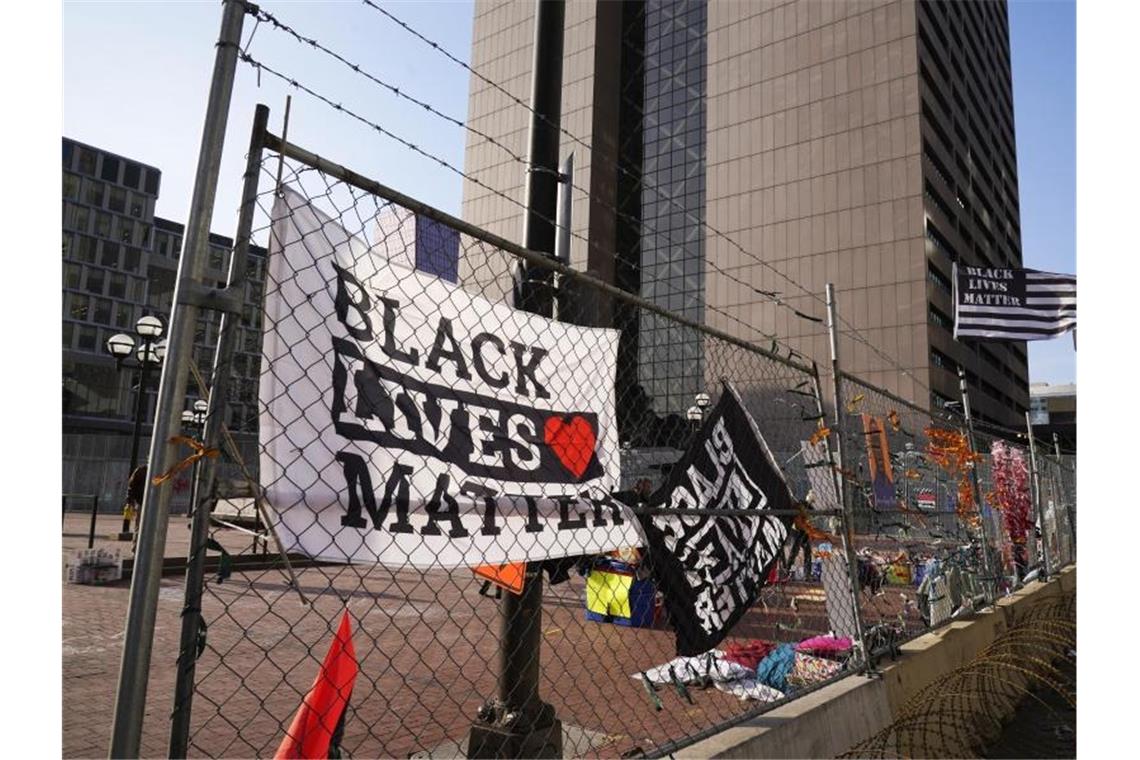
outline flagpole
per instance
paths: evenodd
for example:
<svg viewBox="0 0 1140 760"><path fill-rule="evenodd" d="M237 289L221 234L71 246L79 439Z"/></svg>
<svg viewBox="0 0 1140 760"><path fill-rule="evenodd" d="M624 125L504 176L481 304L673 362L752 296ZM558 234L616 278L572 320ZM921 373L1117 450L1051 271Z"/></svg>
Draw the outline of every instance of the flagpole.
<svg viewBox="0 0 1140 760"><path fill-rule="evenodd" d="M996 576L992 564L986 520L982 510L982 498L976 462L972 462L970 467L972 488L975 501L978 510L981 527L983 569L987 577L983 588L987 604L992 604L996 595ZM969 448L972 455L977 453L972 415L965 372L964 368L959 364L958 369L960 390L967 432Z"/></svg>

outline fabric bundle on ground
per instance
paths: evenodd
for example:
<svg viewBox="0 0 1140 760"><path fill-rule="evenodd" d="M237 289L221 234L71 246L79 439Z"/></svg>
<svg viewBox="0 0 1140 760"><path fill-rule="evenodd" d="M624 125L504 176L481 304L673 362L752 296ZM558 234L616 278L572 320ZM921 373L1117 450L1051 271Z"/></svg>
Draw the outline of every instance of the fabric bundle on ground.
<svg viewBox="0 0 1140 760"><path fill-rule="evenodd" d="M724 658L729 661L737 663L754 673L761 660L776 647L776 643L762 640L750 640L743 642L736 642L728 644L724 649Z"/></svg>
<svg viewBox="0 0 1140 760"><path fill-rule="evenodd" d="M804 687L824 681L837 674L842 668L842 664L834 661L797 652L794 656L794 662L786 678L786 683L790 686Z"/></svg>
<svg viewBox="0 0 1140 760"><path fill-rule="evenodd" d="M754 678L745 678L725 683L715 683L716 688L721 691L732 694L742 700L752 699L767 702L775 701L784 697L784 693L762 683Z"/></svg>
<svg viewBox="0 0 1140 760"><path fill-rule="evenodd" d="M792 644L781 644L765 657L758 665L756 671L756 679L765 685L781 691L787 691L787 676L791 672L795 659L795 650Z"/></svg>
<svg viewBox="0 0 1140 760"><path fill-rule="evenodd" d="M816 636L802 641L795 646L796 651L806 654L833 659L840 659L847 656L850 652L853 644L852 639L848 637Z"/></svg>
<svg viewBox="0 0 1140 760"><path fill-rule="evenodd" d="M711 683L728 682L752 676L752 671L735 662L731 662L724 658L724 653L718 650L711 650L704 654L690 657L682 656L633 676L639 679L646 679L655 684L672 684L675 680L687 685L707 685Z"/></svg>

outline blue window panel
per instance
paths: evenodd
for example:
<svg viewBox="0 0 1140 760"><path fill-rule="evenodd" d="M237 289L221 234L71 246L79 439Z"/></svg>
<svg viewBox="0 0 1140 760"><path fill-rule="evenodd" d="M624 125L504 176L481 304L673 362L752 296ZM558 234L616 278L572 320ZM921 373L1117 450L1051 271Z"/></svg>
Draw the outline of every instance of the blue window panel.
<svg viewBox="0 0 1140 760"><path fill-rule="evenodd" d="M455 284L458 280L459 232L431 219L417 215L416 220L415 266L417 270L438 276Z"/></svg>

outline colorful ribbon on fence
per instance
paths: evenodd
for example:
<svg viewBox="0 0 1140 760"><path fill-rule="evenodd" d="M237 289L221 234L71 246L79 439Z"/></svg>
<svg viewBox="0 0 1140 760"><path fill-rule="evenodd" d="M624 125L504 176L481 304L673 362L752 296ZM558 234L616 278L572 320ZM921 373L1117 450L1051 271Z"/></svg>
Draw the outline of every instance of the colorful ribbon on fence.
<svg viewBox="0 0 1140 760"><path fill-rule="evenodd" d="M204 443L186 436L176 435L169 438L169 443L176 444L183 443L189 446L192 450L191 454L171 467L163 473L152 478L152 485L160 485L169 480L179 473L193 466L196 462L205 457L216 458L220 453L219 449L206 447Z"/></svg>

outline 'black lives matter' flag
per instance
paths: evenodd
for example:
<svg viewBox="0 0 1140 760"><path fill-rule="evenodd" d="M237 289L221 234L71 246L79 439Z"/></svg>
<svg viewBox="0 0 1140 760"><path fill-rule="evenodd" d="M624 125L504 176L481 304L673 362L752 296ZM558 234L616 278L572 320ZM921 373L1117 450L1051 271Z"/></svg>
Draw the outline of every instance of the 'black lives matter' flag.
<svg viewBox="0 0 1140 760"><path fill-rule="evenodd" d="M1040 340L1053 338L1076 329L1076 276L1044 272L1028 269L991 268L955 265L955 338L968 338L998 340Z"/></svg>
<svg viewBox="0 0 1140 760"><path fill-rule="evenodd" d="M788 534L791 516L764 514L770 510L793 509L792 495L774 458L732 386L726 383L721 398L703 425L694 443L671 471L668 481L649 499L649 507L723 511L725 515L695 514L662 514L639 517L656 581L663 594L676 634L678 655L695 656L716 646L754 602Z"/></svg>

